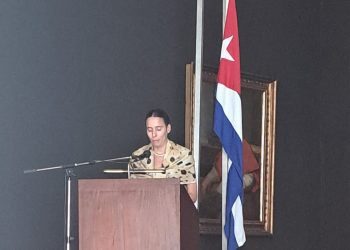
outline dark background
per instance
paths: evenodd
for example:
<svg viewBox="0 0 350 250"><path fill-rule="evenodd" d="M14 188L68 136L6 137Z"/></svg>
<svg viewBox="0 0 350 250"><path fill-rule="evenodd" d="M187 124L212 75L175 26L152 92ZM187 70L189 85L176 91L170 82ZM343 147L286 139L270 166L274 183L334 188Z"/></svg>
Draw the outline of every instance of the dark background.
<svg viewBox="0 0 350 250"><path fill-rule="evenodd" d="M28 175L23 175L23 170L97 159L105 159L129 155L133 149L146 142L143 120L145 112L154 107L164 107L171 115L173 126L171 138L180 143L184 143L184 100L185 64L194 60L195 42L196 2L185 0L171 1L151 0L107 1L1 0L0 5L0 197L0 249L63 249L64 235L64 172L59 170ZM274 233L272 237L249 237L243 249L345 249L350 231L349 204L350 181L348 166L350 152L349 131L349 102L346 96L349 92L350 60L350 1L311 1L297 0L283 1L237 0L242 71L278 80L274 214ZM217 67L220 55L222 2L205 0L204 64ZM221 236L202 236L202 249L221 249ZM109 177L101 174L102 167L76 170L79 177Z"/></svg>

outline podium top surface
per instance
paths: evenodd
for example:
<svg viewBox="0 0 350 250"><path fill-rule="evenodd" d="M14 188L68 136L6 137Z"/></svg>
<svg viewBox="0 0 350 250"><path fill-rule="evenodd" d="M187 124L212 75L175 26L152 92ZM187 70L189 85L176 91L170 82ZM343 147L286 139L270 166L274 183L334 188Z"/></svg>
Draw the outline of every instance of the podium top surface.
<svg viewBox="0 0 350 250"><path fill-rule="evenodd" d="M143 179L79 179L78 182L79 187L84 187L97 185L101 187L116 186L114 185L121 186L149 186L170 185L180 185L180 183L179 179L173 178L155 178L153 179L147 178Z"/></svg>

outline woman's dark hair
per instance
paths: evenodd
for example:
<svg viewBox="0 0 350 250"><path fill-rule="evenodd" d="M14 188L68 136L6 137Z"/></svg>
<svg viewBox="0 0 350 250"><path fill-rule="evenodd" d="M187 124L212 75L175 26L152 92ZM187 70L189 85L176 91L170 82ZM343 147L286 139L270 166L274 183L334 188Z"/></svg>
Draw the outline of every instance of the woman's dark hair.
<svg viewBox="0 0 350 250"><path fill-rule="evenodd" d="M156 117L163 118L164 121L166 126L170 124L170 119L168 115L164 110L160 109L153 109L151 110L146 114L145 123L146 121L149 117Z"/></svg>

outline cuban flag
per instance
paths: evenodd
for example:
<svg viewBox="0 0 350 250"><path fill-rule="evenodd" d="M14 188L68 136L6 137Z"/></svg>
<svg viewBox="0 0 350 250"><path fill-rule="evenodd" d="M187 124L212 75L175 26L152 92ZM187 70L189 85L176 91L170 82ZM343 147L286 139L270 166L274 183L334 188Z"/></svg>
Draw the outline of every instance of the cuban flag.
<svg viewBox="0 0 350 250"><path fill-rule="evenodd" d="M227 9L222 46L220 63L218 75L218 80L216 96L214 120L214 130L221 142L223 149L222 181L223 195L226 195L226 201L223 207L223 216L224 232L226 239L223 243L223 249L233 250L243 245L246 240L243 224L243 211L242 206L243 196L242 153L242 114L240 92L241 94L240 77L240 69L239 46L237 18L235 0L230 0ZM227 172L227 176L223 175Z"/></svg>

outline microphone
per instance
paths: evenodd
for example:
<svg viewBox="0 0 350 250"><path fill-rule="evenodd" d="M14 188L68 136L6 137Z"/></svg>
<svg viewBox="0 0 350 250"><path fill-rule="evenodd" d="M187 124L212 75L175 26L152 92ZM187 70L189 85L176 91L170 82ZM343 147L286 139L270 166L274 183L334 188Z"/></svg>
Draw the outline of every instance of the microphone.
<svg viewBox="0 0 350 250"><path fill-rule="evenodd" d="M140 155L132 155L131 158L136 161L138 161L142 160L146 158L148 158L152 155L151 154L150 150L146 150Z"/></svg>

